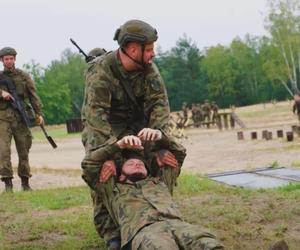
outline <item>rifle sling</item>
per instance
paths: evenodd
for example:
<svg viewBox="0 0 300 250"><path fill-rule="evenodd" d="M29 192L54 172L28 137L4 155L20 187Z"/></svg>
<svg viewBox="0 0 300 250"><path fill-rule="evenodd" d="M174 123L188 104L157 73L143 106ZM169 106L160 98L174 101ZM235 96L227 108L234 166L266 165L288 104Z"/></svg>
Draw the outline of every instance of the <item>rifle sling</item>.
<svg viewBox="0 0 300 250"><path fill-rule="evenodd" d="M132 89L130 82L122 76L119 70L117 63L117 58L114 58L113 62L110 68L116 77L119 81L124 91L131 102L136 110L139 112L137 113L143 113L143 111L139 104L138 103ZM117 57L117 55L114 56Z"/></svg>

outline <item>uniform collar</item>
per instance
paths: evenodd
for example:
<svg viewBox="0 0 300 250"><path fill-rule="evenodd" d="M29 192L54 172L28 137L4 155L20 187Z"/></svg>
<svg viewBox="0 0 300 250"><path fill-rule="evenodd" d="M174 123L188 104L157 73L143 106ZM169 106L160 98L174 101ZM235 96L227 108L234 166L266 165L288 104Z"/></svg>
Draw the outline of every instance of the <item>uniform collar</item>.
<svg viewBox="0 0 300 250"><path fill-rule="evenodd" d="M7 74L10 74L15 72L16 70L16 69L14 66L11 70L4 68L3 72Z"/></svg>

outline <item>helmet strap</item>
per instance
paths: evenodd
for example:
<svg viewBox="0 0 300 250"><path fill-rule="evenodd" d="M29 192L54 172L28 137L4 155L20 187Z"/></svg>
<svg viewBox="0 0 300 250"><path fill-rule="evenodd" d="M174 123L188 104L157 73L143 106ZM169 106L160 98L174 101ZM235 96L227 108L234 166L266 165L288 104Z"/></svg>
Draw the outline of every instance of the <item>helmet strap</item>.
<svg viewBox="0 0 300 250"><path fill-rule="evenodd" d="M143 44L141 44L142 53L142 57L141 61L139 61L135 59L128 54L123 47L121 47L121 51L129 58L137 64L141 66L143 69L146 68L147 65L143 62L144 53L145 49L145 45Z"/></svg>

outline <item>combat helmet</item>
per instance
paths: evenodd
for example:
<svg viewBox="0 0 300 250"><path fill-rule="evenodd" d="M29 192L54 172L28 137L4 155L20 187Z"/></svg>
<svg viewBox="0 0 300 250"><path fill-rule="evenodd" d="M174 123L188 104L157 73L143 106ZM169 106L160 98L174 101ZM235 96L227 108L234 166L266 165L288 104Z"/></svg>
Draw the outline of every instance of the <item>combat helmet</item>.
<svg viewBox="0 0 300 250"><path fill-rule="evenodd" d="M102 55L106 53L106 50L102 48L96 48L92 49L90 52L89 50L88 56L91 57L97 57Z"/></svg>
<svg viewBox="0 0 300 250"><path fill-rule="evenodd" d="M143 44L154 42L158 39L157 30L154 28L149 24L143 21L139 20L130 20L126 22L121 26L121 27L116 30L113 40L117 41L121 48L123 48L130 42L137 42Z"/></svg>
<svg viewBox="0 0 300 250"><path fill-rule="evenodd" d="M16 50L14 48L10 47L5 47L1 49L0 52L0 57L2 57L8 55L16 56L17 54Z"/></svg>

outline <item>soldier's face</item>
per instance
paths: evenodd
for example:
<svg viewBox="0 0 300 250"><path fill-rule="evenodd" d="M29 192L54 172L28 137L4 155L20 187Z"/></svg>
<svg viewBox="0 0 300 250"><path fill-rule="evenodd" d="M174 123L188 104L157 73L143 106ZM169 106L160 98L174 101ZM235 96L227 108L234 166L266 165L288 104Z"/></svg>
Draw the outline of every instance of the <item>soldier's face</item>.
<svg viewBox="0 0 300 250"><path fill-rule="evenodd" d="M2 57L1 60L3 64L4 68L8 69L12 69L14 67L16 58L14 57L16 56L10 55L6 55Z"/></svg>
<svg viewBox="0 0 300 250"><path fill-rule="evenodd" d="M128 159L123 165L122 172L127 176L139 175L145 177L147 176L147 171L143 162L144 161L142 161L138 159Z"/></svg>
<svg viewBox="0 0 300 250"><path fill-rule="evenodd" d="M147 44L145 46L143 57L143 61L146 65L147 64L151 63L153 58L155 57L154 46L154 41L153 43Z"/></svg>

